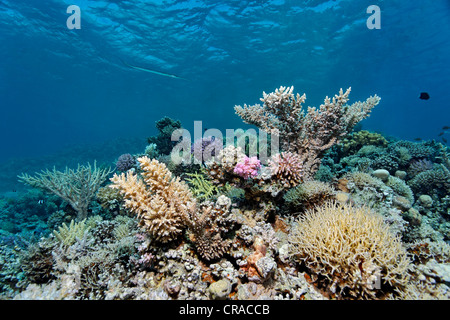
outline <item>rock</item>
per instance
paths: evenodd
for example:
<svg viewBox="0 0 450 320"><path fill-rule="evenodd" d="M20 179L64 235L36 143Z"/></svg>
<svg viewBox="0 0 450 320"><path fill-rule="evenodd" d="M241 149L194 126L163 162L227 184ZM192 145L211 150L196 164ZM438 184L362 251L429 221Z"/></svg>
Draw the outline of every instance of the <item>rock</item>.
<svg viewBox="0 0 450 320"><path fill-rule="evenodd" d="M405 180L405 179L407 175L408 174L404 171L398 170L395 172L395 176L399 178L400 179Z"/></svg>
<svg viewBox="0 0 450 320"><path fill-rule="evenodd" d="M432 198L428 195L421 195L418 200L421 205L426 208L431 208L433 204L433 202Z"/></svg>
<svg viewBox="0 0 450 320"><path fill-rule="evenodd" d="M390 175L390 174L387 170L383 169L379 169L372 172L372 175L380 179L384 182L386 182L388 179Z"/></svg>
<svg viewBox="0 0 450 320"><path fill-rule="evenodd" d="M231 292L231 283L226 279L222 279L218 281L211 284L208 289L212 299L219 300L223 300L227 298L227 297Z"/></svg>
<svg viewBox="0 0 450 320"><path fill-rule="evenodd" d="M409 200L404 197L400 196L395 196L393 199L393 205L398 208L403 212L409 210L412 206L412 205Z"/></svg>

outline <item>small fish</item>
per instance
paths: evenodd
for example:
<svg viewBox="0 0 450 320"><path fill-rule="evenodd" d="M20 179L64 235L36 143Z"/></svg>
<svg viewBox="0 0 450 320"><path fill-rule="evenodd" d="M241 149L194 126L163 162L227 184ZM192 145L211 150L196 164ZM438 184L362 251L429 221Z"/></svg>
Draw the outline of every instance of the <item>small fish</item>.
<svg viewBox="0 0 450 320"><path fill-rule="evenodd" d="M44 204L44 200L40 200L39 199L38 204Z"/></svg>
<svg viewBox="0 0 450 320"><path fill-rule="evenodd" d="M438 136L442 136L444 133L445 132L441 132L441 134L440 132Z"/></svg>
<svg viewBox="0 0 450 320"><path fill-rule="evenodd" d="M421 92L419 98L423 100L428 100L430 97L430 95L426 92Z"/></svg>
<svg viewBox="0 0 450 320"><path fill-rule="evenodd" d="M17 192L17 190L15 189L13 189L12 192Z"/></svg>
<svg viewBox="0 0 450 320"><path fill-rule="evenodd" d="M419 138L415 138L414 140L417 141L421 141L423 139Z"/></svg>
<svg viewBox="0 0 450 320"><path fill-rule="evenodd" d="M449 126L445 126L441 129L443 130L447 130L450 129L450 127Z"/></svg>
<svg viewBox="0 0 450 320"><path fill-rule="evenodd" d="M447 139L446 139L442 137L442 141L445 143L447 143Z"/></svg>

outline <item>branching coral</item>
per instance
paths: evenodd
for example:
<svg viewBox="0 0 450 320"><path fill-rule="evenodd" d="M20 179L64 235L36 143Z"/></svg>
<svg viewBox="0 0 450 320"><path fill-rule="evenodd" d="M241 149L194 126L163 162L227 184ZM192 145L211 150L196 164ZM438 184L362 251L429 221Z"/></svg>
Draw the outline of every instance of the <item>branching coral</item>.
<svg viewBox="0 0 450 320"><path fill-rule="evenodd" d="M58 231L53 231L54 236L58 239L59 242L66 246L71 246L78 239L80 240L86 236L90 229L90 227L86 225L86 219L79 222L76 222L72 219L68 227L64 222L59 228Z"/></svg>
<svg viewBox="0 0 450 320"><path fill-rule="evenodd" d="M268 133L279 135L284 150L301 155L306 178L312 179L320 164L320 159L325 151L338 142L341 137L350 132L355 125L369 115L373 107L378 104L381 99L377 96L370 97L364 102L357 102L350 105L346 105L350 91L350 87L345 93L341 88L339 95L335 95L332 99L326 97L323 104L319 108L309 107L305 115L302 105L306 99L306 95L293 95L293 87L282 87L267 95L264 91L262 100L263 106L258 104L250 106L236 106L235 111L246 123L255 125Z"/></svg>
<svg viewBox="0 0 450 320"><path fill-rule="evenodd" d="M180 235L190 214L195 210L196 205L196 201L188 187L179 177L174 178L165 165L154 159L152 160L145 156L137 159L140 164L143 179L141 179L135 174L129 171L120 175L115 174L111 180L113 183L110 187L119 189L125 199L125 206L138 215L142 227L156 240L162 242L168 242Z"/></svg>
<svg viewBox="0 0 450 320"><path fill-rule="evenodd" d="M261 166L261 164L259 160L258 160L256 156L252 157L248 158L250 157L245 156L242 161L238 162L235 167L233 172L237 174L245 179L256 177Z"/></svg>
<svg viewBox="0 0 450 320"><path fill-rule="evenodd" d="M98 169L95 162L93 169L89 163L87 166L78 165L77 170L70 169L66 168L64 172L57 171L54 167L53 171L46 170L39 173L34 178L27 174L23 174L18 177L20 181L29 185L55 194L68 202L77 213L78 220L82 220L86 218L90 201L111 172L110 168L104 169Z"/></svg>
<svg viewBox="0 0 450 320"><path fill-rule="evenodd" d="M295 153L289 152L282 152L281 154L277 154L271 157L269 161L270 168L273 176L275 176L277 181L287 188L296 186L302 181L303 177L303 170L302 161L299 155Z"/></svg>
<svg viewBox="0 0 450 320"><path fill-rule="evenodd" d="M286 192L284 196L285 201L290 205L296 208L301 209L311 209L318 205L322 204L326 201L332 199L336 193L330 185L329 183L319 181L311 180L297 186L298 187L293 188Z"/></svg>
<svg viewBox="0 0 450 320"><path fill-rule="evenodd" d="M304 263L314 276L317 285L325 289L339 298L379 298L384 297L388 294L393 294L395 290L402 291L408 281L408 270L410 262L400 240L392 235L388 227L380 216L372 213L369 209L336 204L330 202L309 212L300 218L290 238L290 250L295 257Z"/></svg>

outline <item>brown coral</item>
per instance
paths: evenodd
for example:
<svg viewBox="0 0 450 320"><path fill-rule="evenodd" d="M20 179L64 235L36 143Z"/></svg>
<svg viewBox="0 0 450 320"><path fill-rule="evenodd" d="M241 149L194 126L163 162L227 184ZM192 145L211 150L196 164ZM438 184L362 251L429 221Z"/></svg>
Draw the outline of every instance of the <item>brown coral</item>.
<svg viewBox="0 0 450 320"><path fill-rule="evenodd" d="M267 132L279 136L281 140L283 150L300 154L303 161L304 179L308 180L312 179L320 164L321 158L324 152L338 142L340 138L349 133L354 126L369 115L373 107L378 104L381 99L377 96L370 97L364 102L358 102L346 106L350 92L350 88L344 93L342 89L331 99L327 97L319 108L309 107L306 114L301 107L306 99L305 94L293 96L293 87L282 87L269 94L263 93L263 106L258 104L251 106L236 106L234 111L247 123L255 125Z"/></svg>
<svg viewBox="0 0 450 320"><path fill-rule="evenodd" d="M154 159L150 160L147 156L138 158L142 171L142 180L135 174L129 171L120 175L115 174L111 180L114 183L109 187L119 189L125 200L125 206L138 215L141 220L140 224L156 241L167 242L173 240L181 234L191 213L196 210L196 202L187 185L181 181L179 177L174 178L171 173L164 164Z"/></svg>

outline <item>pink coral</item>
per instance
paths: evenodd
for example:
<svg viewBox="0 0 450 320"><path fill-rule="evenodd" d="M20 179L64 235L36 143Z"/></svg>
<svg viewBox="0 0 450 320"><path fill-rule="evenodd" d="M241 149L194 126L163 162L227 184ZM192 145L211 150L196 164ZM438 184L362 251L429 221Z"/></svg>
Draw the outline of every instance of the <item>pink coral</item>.
<svg viewBox="0 0 450 320"><path fill-rule="evenodd" d="M234 173L246 179L255 177L258 173L258 169L260 169L261 165L260 160L258 160L256 156L250 158L246 156L244 156L244 157L241 161L237 163L234 169Z"/></svg>

